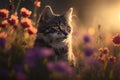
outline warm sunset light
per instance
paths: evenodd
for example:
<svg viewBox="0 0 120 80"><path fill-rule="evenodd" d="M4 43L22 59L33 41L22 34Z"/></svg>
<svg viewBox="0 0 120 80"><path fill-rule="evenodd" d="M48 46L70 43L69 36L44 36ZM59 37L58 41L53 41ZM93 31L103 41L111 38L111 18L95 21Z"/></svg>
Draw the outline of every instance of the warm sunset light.
<svg viewBox="0 0 120 80"><path fill-rule="evenodd" d="M120 80L120 0L0 0L0 80Z"/></svg>

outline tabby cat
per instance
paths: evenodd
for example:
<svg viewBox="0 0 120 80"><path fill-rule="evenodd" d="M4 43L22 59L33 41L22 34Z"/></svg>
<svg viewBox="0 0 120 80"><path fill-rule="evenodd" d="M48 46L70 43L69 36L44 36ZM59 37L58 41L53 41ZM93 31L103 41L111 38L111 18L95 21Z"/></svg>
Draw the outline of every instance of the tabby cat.
<svg viewBox="0 0 120 80"><path fill-rule="evenodd" d="M72 14L73 10L73 8L70 8L66 13L62 15L54 14L50 6L46 6L40 15L38 22L38 31L34 46L46 47L51 48L55 51L54 57L53 55L53 60L55 61L64 60L62 61L67 61L75 65L75 57L72 51L72 40L71 42L72 36L72 28L70 23L71 23Z"/></svg>

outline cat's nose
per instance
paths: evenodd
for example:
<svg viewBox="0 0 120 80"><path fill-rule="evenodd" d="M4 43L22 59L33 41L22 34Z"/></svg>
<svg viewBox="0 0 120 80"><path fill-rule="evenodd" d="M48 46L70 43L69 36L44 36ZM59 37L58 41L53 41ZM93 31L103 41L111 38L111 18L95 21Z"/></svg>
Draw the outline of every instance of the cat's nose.
<svg viewBox="0 0 120 80"><path fill-rule="evenodd" d="M65 38L69 37L68 36L67 37L68 33L64 33L65 36L63 37Z"/></svg>
<svg viewBox="0 0 120 80"><path fill-rule="evenodd" d="M64 32L64 35L67 36L69 34L66 32Z"/></svg>

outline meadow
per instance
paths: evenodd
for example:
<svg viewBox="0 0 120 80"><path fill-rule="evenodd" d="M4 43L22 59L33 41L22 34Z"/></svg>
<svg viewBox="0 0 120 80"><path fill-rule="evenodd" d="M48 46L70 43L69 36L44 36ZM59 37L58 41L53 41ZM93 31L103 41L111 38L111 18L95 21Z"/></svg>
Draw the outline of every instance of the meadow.
<svg viewBox="0 0 120 80"><path fill-rule="evenodd" d="M75 15L73 18L73 22L71 23L74 27L73 36L73 51L76 57L77 62L75 67L71 67L67 62L61 61L54 63L56 62L50 62L47 58L51 55L52 55L53 50L47 48L43 48L35 47L33 46L37 31L37 19L38 17L37 10L41 8L41 4L43 4L38 0L34 0L36 1L32 4L34 5L34 9L35 10L31 11L23 6L20 10L19 7L22 0L19 1L17 7L15 7L12 1L13 0L10 0L10 4L6 8L0 9L0 80L120 80L120 33L116 32L106 32L105 34L104 28L99 24L95 27L83 28L85 27L77 27L80 24L76 23L76 19Z"/></svg>

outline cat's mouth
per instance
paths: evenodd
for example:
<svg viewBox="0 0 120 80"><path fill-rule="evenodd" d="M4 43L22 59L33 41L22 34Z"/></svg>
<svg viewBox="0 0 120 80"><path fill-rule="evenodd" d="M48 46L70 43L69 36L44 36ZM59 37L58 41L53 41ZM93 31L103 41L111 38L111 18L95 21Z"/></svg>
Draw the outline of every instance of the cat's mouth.
<svg viewBox="0 0 120 80"><path fill-rule="evenodd" d="M68 38L67 37L66 35L65 37L55 39L57 40L55 41L63 41Z"/></svg>

